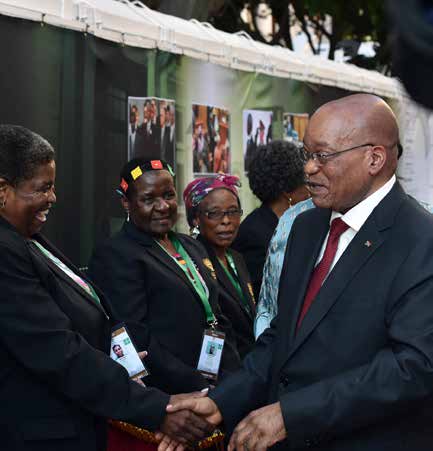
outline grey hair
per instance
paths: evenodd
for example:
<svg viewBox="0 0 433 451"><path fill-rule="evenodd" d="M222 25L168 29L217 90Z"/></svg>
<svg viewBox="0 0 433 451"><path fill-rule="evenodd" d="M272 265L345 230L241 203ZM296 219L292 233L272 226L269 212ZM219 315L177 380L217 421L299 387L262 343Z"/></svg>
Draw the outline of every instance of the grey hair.
<svg viewBox="0 0 433 451"><path fill-rule="evenodd" d="M0 177L4 178L11 184L15 186L21 181L31 179L34 175L38 167L54 160L55 152L49 142L37 134L22 126L4 124L0 124Z"/></svg>

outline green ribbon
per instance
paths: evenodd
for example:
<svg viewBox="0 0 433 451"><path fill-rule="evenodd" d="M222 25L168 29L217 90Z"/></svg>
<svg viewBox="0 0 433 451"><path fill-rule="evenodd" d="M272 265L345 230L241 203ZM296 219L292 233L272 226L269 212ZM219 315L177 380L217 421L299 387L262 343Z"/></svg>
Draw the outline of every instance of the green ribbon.
<svg viewBox="0 0 433 451"><path fill-rule="evenodd" d="M250 306L244 294L239 281L239 277L238 272L231 253L227 250L226 255L227 261L232 271L231 272L219 258L219 260L225 272L238 294L242 302L247 309L250 310ZM235 274L236 278L232 275Z"/></svg>
<svg viewBox="0 0 433 451"><path fill-rule="evenodd" d="M212 308L209 302L209 297L207 288L203 279L200 275L193 261L175 234L170 234L169 237L177 253L182 257L186 264L181 263L172 255L157 241L161 248L170 255L185 274L199 297L203 305L205 311L207 323L212 326L217 325L217 320L212 310Z"/></svg>

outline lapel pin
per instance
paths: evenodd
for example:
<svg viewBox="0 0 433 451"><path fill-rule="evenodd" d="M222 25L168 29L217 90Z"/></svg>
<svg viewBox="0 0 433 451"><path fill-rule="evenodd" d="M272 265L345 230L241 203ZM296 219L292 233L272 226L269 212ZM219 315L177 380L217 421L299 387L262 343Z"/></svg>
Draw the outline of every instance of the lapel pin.
<svg viewBox="0 0 433 451"><path fill-rule="evenodd" d="M364 244L365 246L369 248L370 247L372 246L372 242L369 240L367 240Z"/></svg>

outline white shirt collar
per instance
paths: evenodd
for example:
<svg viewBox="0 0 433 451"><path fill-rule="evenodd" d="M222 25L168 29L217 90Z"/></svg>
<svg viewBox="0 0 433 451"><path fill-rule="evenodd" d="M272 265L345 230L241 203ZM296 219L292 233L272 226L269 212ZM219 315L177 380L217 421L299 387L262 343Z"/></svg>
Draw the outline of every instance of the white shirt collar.
<svg viewBox="0 0 433 451"><path fill-rule="evenodd" d="M333 211L331 215L330 222L337 217L341 217L344 222L351 228L357 232L359 231L372 212L375 208L391 190L396 181L396 177L394 174L385 184L365 199L350 209L343 216L341 213Z"/></svg>

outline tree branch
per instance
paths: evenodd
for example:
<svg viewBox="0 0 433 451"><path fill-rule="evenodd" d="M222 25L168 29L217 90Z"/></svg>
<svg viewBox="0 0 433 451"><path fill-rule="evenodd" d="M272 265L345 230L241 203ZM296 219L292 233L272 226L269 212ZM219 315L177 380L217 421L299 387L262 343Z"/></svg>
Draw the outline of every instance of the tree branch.
<svg viewBox="0 0 433 451"><path fill-rule="evenodd" d="M314 18L310 17L309 18L310 22L315 25L316 30L320 31L323 34L329 39L331 39L332 35L332 34L327 31L324 25L324 20L320 21Z"/></svg>

